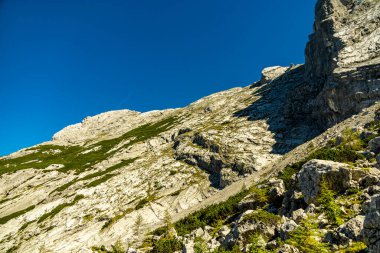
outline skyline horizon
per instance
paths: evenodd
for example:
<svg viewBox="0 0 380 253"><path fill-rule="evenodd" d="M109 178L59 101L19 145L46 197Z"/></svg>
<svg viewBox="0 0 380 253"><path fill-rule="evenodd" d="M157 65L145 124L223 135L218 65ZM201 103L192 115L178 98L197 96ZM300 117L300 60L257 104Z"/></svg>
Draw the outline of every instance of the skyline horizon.
<svg viewBox="0 0 380 253"><path fill-rule="evenodd" d="M149 0L140 2L114 0L105 2L100 0L90 4L85 1L59 1L52 3L46 0L9 1L5 0L0 7L0 19L2 38L0 48L3 56L0 60L0 95L4 105L0 110L5 122L0 132L0 156L4 156L25 148L50 140L54 134L69 125L79 123L86 117L110 111L127 109L142 112L184 107L208 95L235 87L245 87L259 80L262 68L274 66L286 66L305 63L304 54L305 46L312 31L315 1L290 6L278 0L269 3L255 2L244 0L219 2L215 0L205 3L201 1L177 1L167 0L158 3Z"/></svg>

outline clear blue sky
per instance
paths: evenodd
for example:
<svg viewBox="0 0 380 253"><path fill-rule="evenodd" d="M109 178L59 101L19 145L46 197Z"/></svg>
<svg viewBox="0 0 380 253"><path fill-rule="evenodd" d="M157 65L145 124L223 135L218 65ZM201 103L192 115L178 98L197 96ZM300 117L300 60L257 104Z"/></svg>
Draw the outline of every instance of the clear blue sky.
<svg viewBox="0 0 380 253"><path fill-rule="evenodd" d="M304 62L304 48L312 28L315 1L295 0L290 1L276 0L269 1L251 0L0 0L0 113L1 117L0 134L0 155L4 155L24 147L50 140L53 134L67 125L79 122L87 116L118 109L149 110L182 107L206 95L237 86L245 86L259 79L261 68L273 65L285 65Z"/></svg>

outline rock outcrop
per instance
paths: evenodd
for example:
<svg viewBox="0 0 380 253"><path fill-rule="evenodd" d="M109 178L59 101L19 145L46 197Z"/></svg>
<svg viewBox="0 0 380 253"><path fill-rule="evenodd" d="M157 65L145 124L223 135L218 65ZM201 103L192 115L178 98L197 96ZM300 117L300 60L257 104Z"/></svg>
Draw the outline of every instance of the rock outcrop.
<svg viewBox="0 0 380 253"><path fill-rule="evenodd" d="M351 187L355 187L354 182L352 182L352 177L351 168L346 164L338 163L330 161L318 160L312 160L303 165L302 169L298 175L298 180L299 186L304 198L307 203L312 203L320 192L320 188L323 181L333 188L333 190L338 192L342 192L346 190Z"/></svg>
<svg viewBox="0 0 380 253"><path fill-rule="evenodd" d="M374 196L370 200L369 204L369 208L365 211L367 211L364 222L362 233L363 238L366 244L368 245L369 251L371 253L379 252L380 248L380 195L378 194Z"/></svg>
<svg viewBox="0 0 380 253"><path fill-rule="evenodd" d="M265 120L252 121L243 117L236 117L234 113L245 108L254 101L260 99L262 95L252 96L252 87L232 89L212 95L195 102L184 108L142 113L126 110L110 112L87 118L82 122L65 128L53 136L53 140L2 158L0 164L0 252L10 250L24 252L28 249L37 250L42 247L48 250L66 252L76 251L98 245L109 245L121 238L122 244L129 244L135 240L133 225L138 216L144 217L141 226L143 231L147 231L161 223L166 209L175 217L198 205L232 183L262 170L265 166L282 156L271 152L276 141Z"/></svg>
<svg viewBox="0 0 380 253"><path fill-rule="evenodd" d="M306 48L305 78L304 83L297 88L289 100L289 106L293 107L289 113L289 117L306 117L311 114L311 120L315 120L323 128L330 126L372 104L380 98L380 9L380 2L376 0L361 1L351 0L318 0L316 7L316 16L313 33Z"/></svg>
<svg viewBox="0 0 380 253"><path fill-rule="evenodd" d="M212 249L236 247L242 251L271 249L277 252L304 252L300 243L306 235L311 248L318 244L324 253L328 249L346 249L354 243L359 248L363 239L371 253L379 252L379 224L380 112L368 125L361 124L364 113L358 118L353 117L349 130L359 131L356 148L349 151L350 160L338 163L324 160L309 160L301 167L287 167L285 174L272 177L279 167L284 168L295 160L300 161L300 155L326 142L333 134L322 135L324 139L307 147L302 144L319 135L321 131L373 104L380 99L380 0L318 0L314 30L306 49L306 64L286 67L274 66L263 70L261 80L247 87L232 89L210 95L182 108L142 113L126 110L108 112L84 119L81 123L66 127L54 135L51 141L0 158L0 252L89 252L92 247L109 246L117 243L134 246L126 252L140 252L142 234L162 225L169 213L175 221L186 216L189 212L216 203L215 196L227 197L237 193L247 178L253 181L249 183L266 181L223 210L226 216L213 227L208 226L198 227L188 235L177 235L174 230L170 232L177 248L184 244L184 252L192 252L196 247ZM330 188L329 206L316 202L324 180ZM338 138L333 140L335 151L341 151L351 145ZM340 194L337 201L331 199L331 194ZM151 241L159 241L162 236L152 236Z"/></svg>
<svg viewBox="0 0 380 253"><path fill-rule="evenodd" d="M218 248L217 252L347 252L367 252L374 253L379 251L379 216L380 173L376 166L376 162L369 162L358 157L353 160L349 157L336 155L338 150L348 155L353 148L359 155L372 147L370 144L361 142L361 146L354 146L363 138L370 142L380 136L380 121L376 120L367 124L360 125L357 119L354 129L349 131L345 129L332 139L328 139L328 132L319 137L325 141L323 147L317 148L306 155L297 164L290 164L276 176L268 179L259 184L246 189L226 202L214 205L193 214L183 220L179 221L176 227L181 233L174 239L184 243L184 252L196 252L201 249L205 252L214 250ZM321 154L329 160L310 159ZM364 133L371 129L375 134L368 138ZM156 238L157 242L165 239L165 235L161 235ZM187 229L197 227L188 234L183 234ZM333 162L334 158L347 161L345 162Z"/></svg>

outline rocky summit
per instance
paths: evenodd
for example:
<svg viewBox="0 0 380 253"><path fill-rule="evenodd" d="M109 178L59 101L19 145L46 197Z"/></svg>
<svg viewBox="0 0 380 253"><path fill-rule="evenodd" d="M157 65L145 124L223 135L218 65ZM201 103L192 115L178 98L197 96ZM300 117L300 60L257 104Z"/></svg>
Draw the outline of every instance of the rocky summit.
<svg viewBox="0 0 380 253"><path fill-rule="evenodd" d="M142 113L128 110L112 111L86 118L80 123L66 127L54 135L52 140L0 158L0 252L187 252L305 252L380 252L380 107L378 103L380 96L380 0L318 0L314 30L306 47L305 65L277 66L264 69L260 80L247 87L235 88L210 95L182 108Z"/></svg>

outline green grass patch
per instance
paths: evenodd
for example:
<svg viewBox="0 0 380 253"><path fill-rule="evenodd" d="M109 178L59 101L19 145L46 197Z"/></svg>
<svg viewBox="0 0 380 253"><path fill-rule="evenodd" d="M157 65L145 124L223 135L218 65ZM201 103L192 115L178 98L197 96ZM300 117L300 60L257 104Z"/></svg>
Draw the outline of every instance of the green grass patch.
<svg viewBox="0 0 380 253"><path fill-rule="evenodd" d="M178 221L174 224L177 234L182 236L189 233L197 228L207 226L205 225L215 226L219 224L226 219L226 218L239 212L238 208L238 204L244 197L251 192L248 190L244 190L236 195L231 197L226 201L221 203L215 204L195 212L184 218ZM160 235L166 232L166 228L157 228L152 234Z"/></svg>
<svg viewBox="0 0 380 253"><path fill-rule="evenodd" d="M194 253L204 253L208 251L208 247L207 243L203 238L199 237L195 237L194 240L194 245L193 250L194 248Z"/></svg>
<svg viewBox="0 0 380 253"><path fill-rule="evenodd" d="M183 247L183 243L174 237L168 237L170 238L163 237L154 243L153 248L153 249L148 252L151 253L173 253L177 251L181 251Z"/></svg>
<svg viewBox="0 0 380 253"><path fill-rule="evenodd" d="M239 193L231 197L227 200L223 202L209 206L205 208L195 212L184 218L178 221L174 224L177 234L182 236L188 234L192 231L200 227L203 227L207 225L215 227L223 224L225 220L229 217L236 215L242 211L238 209L238 205L241 200L249 194L251 193L260 206L265 206L268 202L268 190L259 188L254 186L249 189L243 190ZM157 235L161 235L166 232L165 228L158 228L152 233Z"/></svg>
<svg viewBox="0 0 380 253"><path fill-rule="evenodd" d="M115 171L134 162L137 158L133 159L130 159L121 161L121 162L106 169L105 170L96 172L83 177L75 180L73 180L55 189L51 194L56 191L61 192L65 190L75 183L92 179L96 177L104 176L104 177L94 181L87 185L86 186L87 188L92 187L97 185L108 180L108 179L112 177L106 177L108 173L114 172ZM114 175L116 174L111 174Z"/></svg>
<svg viewBox="0 0 380 253"><path fill-rule="evenodd" d="M94 219L94 216L92 214L88 214L84 216L83 215L83 220L87 222L88 222Z"/></svg>
<svg viewBox="0 0 380 253"><path fill-rule="evenodd" d="M335 251L338 253L362 253L367 252L367 246L362 242L352 242L351 245L346 248Z"/></svg>
<svg viewBox="0 0 380 253"><path fill-rule="evenodd" d="M367 124L366 124L365 128L371 131L372 131L376 132L380 130L380 122L379 120L375 120L371 122Z"/></svg>
<svg viewBox="0 0 380 253"><path fill-rule="evenodd" d="M366 145L366 141L360 140L360 133L349 129L344 130L340 141L338 143L337 139L330 140L327 146L314 151L301 161L287 166L279 173L278 178L282 179L285 183L286 189L293 187L293 181L292 179L293 175L299 172L304 164L309 161L313 159L327 160L331 161L344 163L353 164L358 160L362 160L366 158L361 154L357 153L357 151L365 149Z"/></svg>
<svg viewBox="0 0 380 253"><path fill-rule="evenodd" d="M25 223L20 227L19 231L21 231L25 229L32 223L34 222L32 221L30 221Z"/></svg>
<svg viewBox="0 0 380 253"><path fill-rule="evenodd" d="M355 191L355 193L349 189L350 190L347 190L345 194L341 194L336 197L335 202L339 207L343 207L345 211L346 212L341 212L340 217L343 221L346 221L356 216L360 213L360 209L359 210L351 207L356 204L360 207L361 207L364 201L365 201L365 197L364 199L362 191Z"/></svg>
<svg viewBox="0 0 380 253"><path fill-rule="evenodd" d="M104 182L105 182L111 178L117 175L118 174L111 173L110 174L106 174L100 178L93 181L86 185L85 187L88 188L94 187L99 185Z"/></svg>
<svg viewBox="0 0 380 253"><path fill-rule="evenodd" d="M315 159L326 160L345 163L353 163L358 160L366 158L363 155L359 154L354 150L350 149L347 149L341 146L338 147L330 148L325 147L318 150L313 153L309 156L307 160Z"/></svg>
<svg viewBox="0 0 380 253"><path fill-rule="evenodd" d="M243 217L243 221L258 222L262 222L269 225L277 225L281 220L280 216L274 214L266 211L264 210L259 209Z"/></svg>
<svg viewBox="0 0 380 253"><path fill-rule="evenodd" d="M15 196L10 198L5 198L1 200L0 201L0 205L1 205L9 201L17 198L21 196L21 194L19 194Z"/></svg>
<svg viewBox="0 0 380 253"><path fill-rule="evenodd" d="M33 210L35 207L35 205L31 205L33 206L30 206L24 209L11 214L4 217L0 218L0 224L4 224L10 220L18 217L28 212L29 211Z"/></svg>
<svg viewBox="0 0 380 253"><path fill-rule="evenodd" d="M138 210L142 208L147 204L155 200L155 196L154 195L151 195L147 196L147 197L140 200L135 207L135 210Z"/></svg>
<svg viewBox="0 0 380 253"><path fill-rule="evenodd" d="M5 253L13 253L17 251L20 247L20 245L17 245L13 246L6 251Z"/></svg>
<svg viewBox="0 0 380 253"><path fill-rule="evenodd" d="M13 159L6 159L0 160L0 175L17 171L18 170L34 168L37 169L43 169L52 164L62 164L65 166L57 171L66 172L74 170L76 173L80 173L101 161L114 154L121 149L156 136L172 128L177 121L177 117L169 117L152 124L146 124L136 128L116 138L101 141L86 147L79 146L40 145L40 146L29 149L37 152ZM116 149L113 148L125 140L129 140L129 142ZM82 152L93 149L92 151L85 153ZM60 152L54 152L58 150Z"/></svg>
<svg viewBox="0 0 380 253"><path fill-rule="evenodd" d="M278 178L283 180L286 189L289 189L293 187L293 181L292 179L294 174L298 173L301 168L301 166L297 163L295 164L289 165L287 166L279 173Z"/></svg>
<svg viewBox="0 0 380 253"><path fill-rule="evenodd" d="M72 206L78 202L80 200L84 198L84 196L82 195L76 195L72 202L64 203L59 205L52 210L50 212L46 213L40 217L37 223L41 223L42 222L48 218L52 218L53 217L57 214L62 210L67 207Z"/></svg>
<svg viewBox="0 0 380 253"><path fill-rule="evenodd" d="M267 188L261 188L256 186L252 186L249 190L250 196L254 199L258 206L263 207L268 204L269 200L269 189Z"/></svg>
<svg viewBox="0 0 380 253"><path fill-rule="evenodd" d="M314 219L310 218L309 219L302 221L300 225L295 230L290 233L290 238L285 242L297 248L302 252L313 253L327 253L331 252L330 248L329 248L327 243L323 243L320 239L323 235L318 227L317 223Z"/></svg>
<svg viewBox="0 0 380 253"><path fill-rule="evenodd" d="M180 189L170 194L170 196L177 196L183 191Z"/></svg>
<svg viewBox="0 0 380 253"><path fill-rule="evenodd" d="M261 236L259 233L255 233L255 234L250 235L248 239L248 244L251 244L248 251L246 252L251 253L273 253L276 251L268 250L262 247L262 245L260 245L260 240Z"/></svg>
<svg viewBox="0 0 380 253"><path fill-rule="evenodd" d="M102 226L102 230L107 228L111 226L117 222L118 220L122 219L126 215L130 213L134 210L133 208L129 208L125 210L116 215L110 219Z"/></svg>

